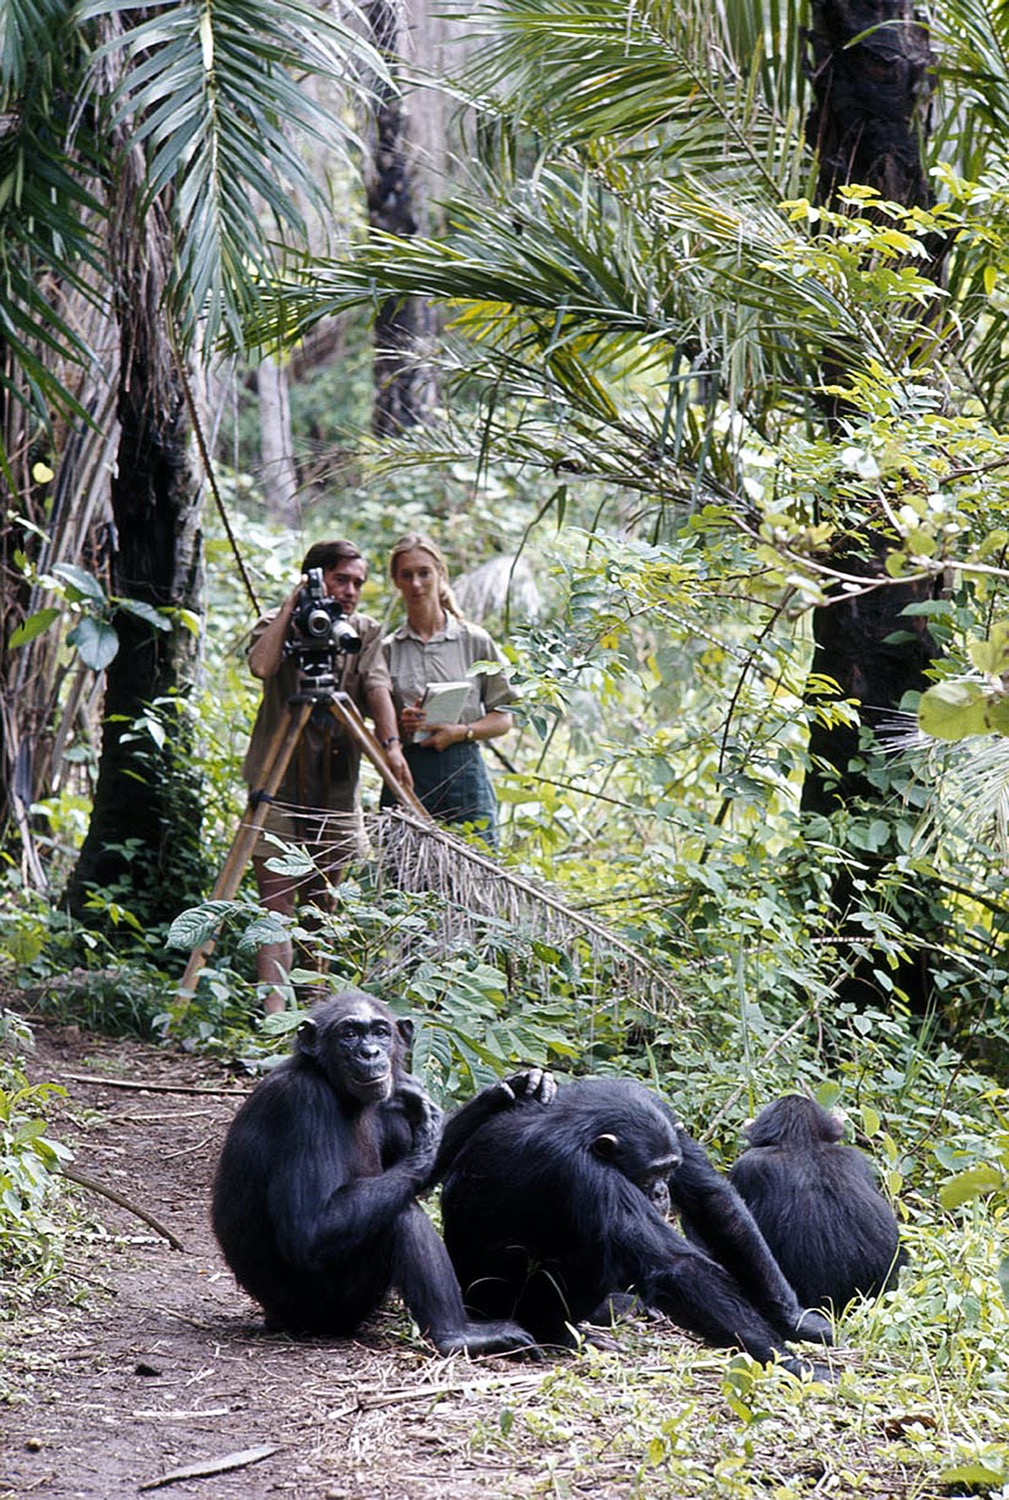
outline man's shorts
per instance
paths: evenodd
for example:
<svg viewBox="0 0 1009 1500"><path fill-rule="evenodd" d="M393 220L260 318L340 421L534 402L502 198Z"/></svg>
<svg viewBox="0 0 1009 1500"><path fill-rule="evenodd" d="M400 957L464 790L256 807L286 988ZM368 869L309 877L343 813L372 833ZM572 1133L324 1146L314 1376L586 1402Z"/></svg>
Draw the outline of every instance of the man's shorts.
<svg viewBox="0 0 1009 1500"><path fill-rule="evenodd" d="M354 804L345 809L300 809L287 804L274 803L269 807L253 851L253 859L283 858L284 852L273 839L263 836L268 833L299 849L304 849L320 872L330 877L339 877L348 864L368 856L368 846L360 807Z"/></svg>

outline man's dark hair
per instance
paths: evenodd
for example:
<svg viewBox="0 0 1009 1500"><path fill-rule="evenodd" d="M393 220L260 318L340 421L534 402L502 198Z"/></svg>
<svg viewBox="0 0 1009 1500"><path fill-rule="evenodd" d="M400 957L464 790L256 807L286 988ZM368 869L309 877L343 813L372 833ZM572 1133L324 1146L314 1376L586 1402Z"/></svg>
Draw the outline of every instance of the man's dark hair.
<svg viewBox="0 0 1009 1500"><path fill-rule="evenodd" d="M359 560L366 563L359 549L348 540L332 540L315 543L310 547L303 560L301 567L302 574L306 574L310 569L319 568L326 572L342 561Z"/></svg>

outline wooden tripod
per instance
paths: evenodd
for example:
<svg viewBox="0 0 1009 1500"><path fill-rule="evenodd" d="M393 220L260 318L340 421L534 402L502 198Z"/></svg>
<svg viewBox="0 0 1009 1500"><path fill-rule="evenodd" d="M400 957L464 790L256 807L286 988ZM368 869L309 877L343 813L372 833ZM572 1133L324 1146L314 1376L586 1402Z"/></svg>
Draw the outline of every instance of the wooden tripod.
<svg viewBox="0 0 1009 1500"><path fill-rule="evenodd" d="M246 866L254 849L262 826L306 724L321 704L352 737L371 761L399 802L428 824L434 821L412 790L403 785L390 769L387 757L378 739L366 724L357 707L345 692L333 689L321 691L308 689L293 695L268 747L263 769L262 784L251 792L248 810L237 831L211 893L210 900L231 900L236 893ZM214 950L216 938L210 937L192 951L171 1011L173 1023L184 1014L193 996L199 973Z"/></svg>

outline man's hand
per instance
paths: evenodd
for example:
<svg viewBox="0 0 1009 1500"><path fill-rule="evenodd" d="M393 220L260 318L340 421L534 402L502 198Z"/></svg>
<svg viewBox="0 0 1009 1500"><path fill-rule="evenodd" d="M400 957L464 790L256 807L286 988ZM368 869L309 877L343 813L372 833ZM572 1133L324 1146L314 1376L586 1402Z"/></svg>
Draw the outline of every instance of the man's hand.
<svg viewBox="0 0 1009 1500"><path fill-rule="evenodd" d="M408 790L413 790L413 778L408 763L400 745L395 744L388 747L386 754L389 767L396 779Z"/></svg>

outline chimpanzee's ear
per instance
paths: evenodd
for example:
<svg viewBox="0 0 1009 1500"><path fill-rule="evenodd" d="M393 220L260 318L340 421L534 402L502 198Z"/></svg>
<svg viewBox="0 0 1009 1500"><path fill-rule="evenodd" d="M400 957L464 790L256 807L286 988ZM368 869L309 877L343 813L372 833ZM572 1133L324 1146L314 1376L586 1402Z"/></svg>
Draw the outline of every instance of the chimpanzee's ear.
<svg viewBox="0 0 1009 1500"><path fill-rule="evenodd" d="M591 1149L594 1155L604 1161L612 1161L615 1157L618 1145L618 1137L609 1133L602 1133L593 1141Z"/></svg>
<svg viewBox="0 0 1009 1500"><path fill-rule="evenodd" d="M296 1050L301 1053L313 1059L318 1056L319 1046L319 1030L317 1022L311 1018L307 1018L299 1024L296 1033Z"/></svg>
<svg viewBox="0 0 1009 1500"><path fill-rule="evenodd" d="M404 1047L409 1048L413 1042L415 1031L415 1027L413 1021L409 1018L399 1018L396 1022L396 1028L400 1037L403 1041Z"/></svg>

